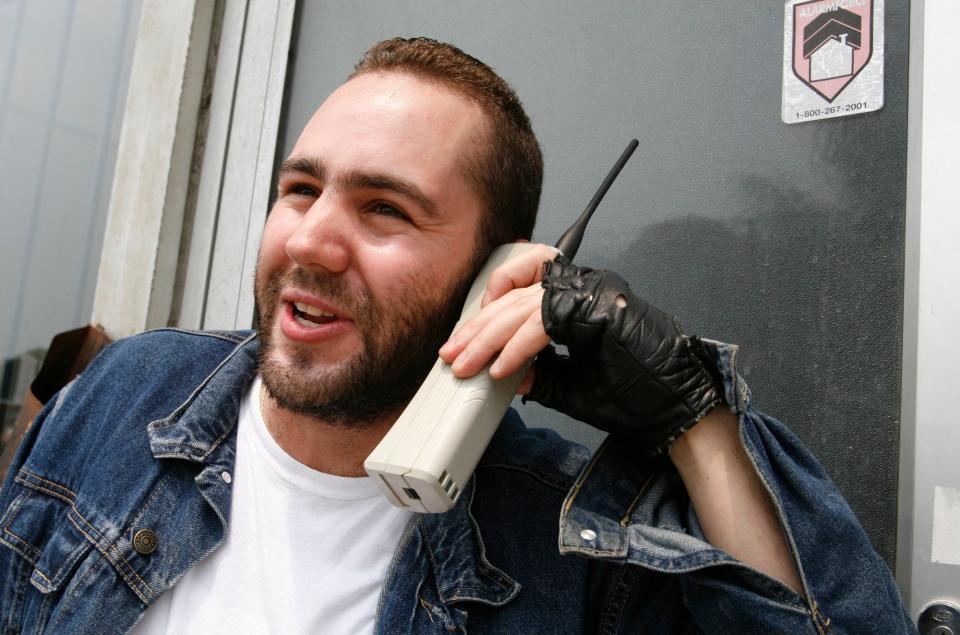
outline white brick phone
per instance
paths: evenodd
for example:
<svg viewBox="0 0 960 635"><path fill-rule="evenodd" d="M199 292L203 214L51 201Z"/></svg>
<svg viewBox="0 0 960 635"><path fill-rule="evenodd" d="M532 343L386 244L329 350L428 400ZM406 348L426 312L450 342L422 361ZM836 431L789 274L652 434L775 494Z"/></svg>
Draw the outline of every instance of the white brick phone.
<svg viewBox="0 0 960 635"><path fill-rule="evenodd" d="M490 441L529 367L529 362L511 376L496 381L489 374L488 367L471 377L462 379L454 376L449 365L438 358L423 384L394 425L365 461L363 466L393 504L420 512L443 512L452 508ZM457 326L471 319L478 313L487 283L493 271L509 259L533 248L531 243L514 243L496 247L472 285Z"/></svg>

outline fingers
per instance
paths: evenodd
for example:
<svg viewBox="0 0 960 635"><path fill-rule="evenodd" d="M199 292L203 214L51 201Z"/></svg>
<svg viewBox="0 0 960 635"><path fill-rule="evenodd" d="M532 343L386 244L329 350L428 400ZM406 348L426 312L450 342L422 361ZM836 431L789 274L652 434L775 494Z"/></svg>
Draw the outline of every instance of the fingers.
<svg viewBox="0 0 960 635"><path fill-rule="evenodd" d="M548 260L553 260L557 253L554 249L546 245L533 245L532 248L512 258L501 266L494 270L487 284L484 296L481 302L481 306L485 306L489 303L498 299L513 289L526 287L539 283L542 276L543 263Z"/></svg>
<svg viewBox="0 0 960 635"><path fill-rule="evenodd" d="M497 379L508 376L516 372L528 361L537 355L539 351L549 344L550 338L543 329L543 324L538 310L536 314L530 315L504 347L490 369L490 375Z"/></svg>
<svg viewBox="0 0 960 635"><path fill-rule="evenodd" d="M449 363L455 376L466 377L474 375L499 355L490 372L493 377L500 378L513 374L549 342L549 338L544 331L540 314L543 290L538 285L513 290L487 306L474 318L460 327L440 350L440 357Z"/></svg>
<svg viewBox="0 0 960 635"><path fill-rule="evenodd" d="M497 361L490 368L491 377L499 378L509 376L518 370L551 340L542 327L541 308L543 290L540 286L544 262L555 258L557 251L545 245L533 245L494 270L486 287L480 314L458 328L440 350L440 357L450 365L457 377L469 377L480 371L496 357Z"/></svg>

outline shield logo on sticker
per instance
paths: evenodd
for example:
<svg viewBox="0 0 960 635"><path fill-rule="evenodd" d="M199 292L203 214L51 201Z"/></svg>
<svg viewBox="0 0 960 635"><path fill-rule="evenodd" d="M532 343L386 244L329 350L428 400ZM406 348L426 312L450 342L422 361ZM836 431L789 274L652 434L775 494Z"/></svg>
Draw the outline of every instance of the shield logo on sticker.
<svg viewBox="0 0 960 635"><path fill-rule="evenodd" d="M873 0L812 0L796 4L793 8L793 49L792 64L794 75L828 102L832 102L870 61L873 45Z"/></svg>

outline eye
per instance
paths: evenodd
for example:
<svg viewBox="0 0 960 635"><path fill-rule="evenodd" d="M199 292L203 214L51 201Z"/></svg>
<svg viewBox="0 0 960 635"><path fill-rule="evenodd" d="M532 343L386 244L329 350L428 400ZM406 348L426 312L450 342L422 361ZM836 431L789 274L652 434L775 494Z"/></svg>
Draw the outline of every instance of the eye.
<svg viewBox="0 0 960 635"><path fill-rule="evenodd" d="M378 201L370 205L370 210L374 213L383 216L390 217L409 222L410 220L409 216L397 206L382 201Z"/></svg>
<svg viewBox="0 0 960 635"><path fill-rule="evenodd" d="M286 193L287 195L304 196L315 198L319 196L317 189L309 185L301 183L294 183L288 188Z"/></svg>
<svg viewBox="0 0 960 635"><path fill-rule="evenodd" d="M305 197L311 199L315 199L319 197L322 190L307 181L286 176L281 178L278 182L277 187L277 195L279 199L294 197L295 198Z"/></svg>

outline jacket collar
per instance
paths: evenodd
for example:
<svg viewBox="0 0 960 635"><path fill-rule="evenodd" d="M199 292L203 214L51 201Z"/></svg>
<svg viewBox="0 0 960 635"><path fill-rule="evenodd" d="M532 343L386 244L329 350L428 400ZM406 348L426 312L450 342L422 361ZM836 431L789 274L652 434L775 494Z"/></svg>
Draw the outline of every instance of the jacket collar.
<svg viewBox="0 0 960 635"><path fill-rule="evenodd" d="M446 604L467 601L473 601L499 607L512 600L520 592L520 584L488 560L482 535L471 510L475 492L474 479L471 479L455 507L446 513L438 514L421 514L419 523L437 585L438 596Z"/></svg>
<svg viewBox="0 0 960 635"><path fill-rule="evenodd" d="M521 585L501 568L490 562L487 557L483 533L472 512L476 490L476 478L471 478L454 508L443 514L421 514L419 521L420 528L436 582L439 598L446 604L468 601L474 601L493 606L501 606L513 600L520 591ZM516 413L510 410L501 422L484 457L489 456L499 446L510 445L524 427Z"/></svg>
<svg viewBox="0 0 960 635"><path fill-rule="evenodd" d="M153 421L148 426L148 436L151 450L155 458L177 458L206 464L211 454L219 447L235 428L243 395L256 373L256 355L258 348L258 341L255 334L251 334L237 346L192 393L187 400L165 418Z"/></svg>

